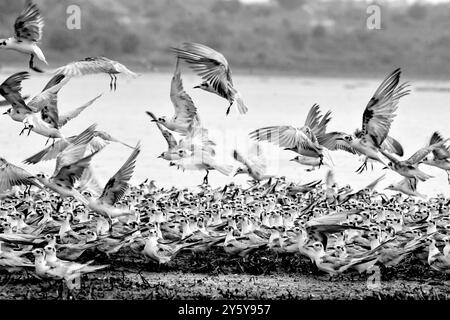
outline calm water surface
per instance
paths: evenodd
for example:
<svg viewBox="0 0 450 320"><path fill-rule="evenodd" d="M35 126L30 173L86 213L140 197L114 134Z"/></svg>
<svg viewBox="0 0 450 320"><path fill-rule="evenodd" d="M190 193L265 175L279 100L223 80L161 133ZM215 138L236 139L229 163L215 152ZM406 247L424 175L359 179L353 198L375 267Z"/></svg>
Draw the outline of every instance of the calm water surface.
<svg viewBox="0 0 450 320"><path fill-rule="evenodd" d="M328 129L351 132L361 126L362 112L381 79L354 79L248 76L235 76L235 85L242 93L249 108L247 115L240 117L235 109L225 118L227 102L219 97L191 88L201 82L194 74L185 74L183 78L185 89L192 97L198 108L203 125L210 129L210 135L216 142L219 161L236 164L231 157L231 150L236 147L245 152L249 145L247 134L257 128L269 125L303 125L308 109L317 102L323 111L332 110L332 119ZM204 172L179 171L157 156L168 147L159 131L143 111L150 110L159 115L173 115L173 109L169 96L171 74L145 74L136 79L127 79L119 76L117 92L109 92L109 76L97 75L74 79L59 92L59 113L76 108L100 93L105 93L99 100L61 130L66 137L77 134L94 122L98 124L98 129L106 131L117 138L133 145L141 140L142 150L132 183L141 183L146 177L156 180L159 186L195 186L201 183ZM414 81L411 94L402 99L390 133L402 143L407 157L425 144L434 130L439 130L445 137L450 137L450 92L445 90L418 90L418 88L450 88L450 83L431 81ZM54 161L31 166L22 165L21 161L43 148L47 138L32 133L29 137L18 135L23 125L13 121L6 115L0 118L1 133L0 138L1 156L13 163L21 165L32 173L43 172L52 173ZM354 188L363 187L385 172L378 163L374 170L359 175L353 172L360 164L358 157L339 151L331 153L335 164L335 178L340 185L350 183ZM286 176L289 180L305 182L324 177L327 169L305 172L304 167L288 161L296 155L289 151L280 151L277 147L267 146L266 150L271 172ZM118 170L132 151L119 144L111 144L94 158L92 163L99 181L103 183ZM425 183L421 183L418 188L420 192L432 195L441 192L449 196L450 192L446 174L438 169L422 165L422 169L435 177ZM48 76L33 75L23 86L23 93L38 94L48 80ZM210 183L216 186L231 181L244 184L248 178L241 176L233 178L210 172ZM401 176L390 171L378 188L383 188L389 184L401 180ZM1 74L1 82L9 75Z"/></svg>

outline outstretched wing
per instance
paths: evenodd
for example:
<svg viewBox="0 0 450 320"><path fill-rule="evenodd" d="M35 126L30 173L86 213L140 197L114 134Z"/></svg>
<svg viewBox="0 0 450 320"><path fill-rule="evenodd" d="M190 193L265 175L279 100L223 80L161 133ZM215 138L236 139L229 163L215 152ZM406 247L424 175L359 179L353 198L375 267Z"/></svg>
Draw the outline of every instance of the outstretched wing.
<svg viewBox="0 0 450 320"><path fill-rule="evenodd" d="M434 158L438 160L445 160L449 158L450 158L450 151L448 147L443 145L440 147L436 148L432 151L433 153ZM444 142L444 139L440 133L436 131L437 132L434 132L430 139L429 146L434 145L439 143Z"/></svg>
<svg viewBox="0 0 450 320"><path fill-rule="evenodd" d="M183 122L187 124L192 123L193 119L196 118L198 123L200 122L198 116L197 109L194 104L190 96L184 90L179 67L179 59L177 59L175 71L171 82L171 86L170 97L172 102L175 109L175 115L174 119L178 122Z"/></svg>
<svg viewBox="0 0 450 320"><path fill-rule="evenodd" d="M221 96L226 97L229 95L230 88L229 84L232 85L231 74L228 62L222 54L211 48L201 44L187 42L183 44L181 49L177 48L172 48L172 51L176 54L178 58L182 59L188 63L193 70L197 72L200 76L214 87L214 88Z"/></svg>
<svg viewBox="0 0 450 320"><path fill-rule="evenodd" d="M76 137L76 136L72 137L69 137L66 142L66 140L60 139L53 144L24 160L23 163L28 164L35 164L41 161L48 161L56 158L69 144L70 142L71 144Z"/></svg>
<svg viewBox="0 0 450 320"><path fill-rule="evenodd" d="M87 144L92 140L96 126L96 124L93 124L77 136L70 145L66 147L57 157L56 162L56 166L54 176L58 174L62 167L68 166L76 162L81 159L84 155L86 150Z"/></svg>
<svg viewBox="0 0 450 320"><path fill-rule="evenodd" d="M353 148L349 146L349 144L344 141L343 138L346 134L339 132L330 132L325 134L319 139L318 140L319 144L328 149L333 151L337 150L341 150L354 154L356 154L356 152Z"/></svg>
<svg viewBox="0 0 450 320"><path fill-rule="evenodd" d="M402 145L395 139L393 137L387 136L386 138L381 145L382 148L387 151L391 153L393 153L401 157L405 154L404 153Z"/></svg>
<svg viewBox="0 0 450 320"><path fill-rule="evenodd" d="M140 152L140 145L138 144L128 159L114 176L110 178L105 187L102 194L98 200L102 202L112 206L113 205L122 198L129 186L128 183L132 176L135 168L136 159Z"/></svg>
<svg viewBox="0 0 450 320"><path fill-rule="evenodd" d="M44 26L44 22L39 10L37 6L30 2L28 4L16 20L14 25L15 33L15 37L19 40L26 40L36 42L40 41L42 37L42 30Z"/></svg>
<svg viewBox="0 0 450 320"><path fill-rule="evenodd" d="M362 133L370 138L377 147L380 147L383 142L386 138L390 129L391 124L395 115L394 113L398 106L399 99L407 94L411 91L405 89L409 86L405 83L399 86L401 70L397 69L387 76L378 88L367 105L363 114L362 129Z"/></svg>
<svg viewBox="0 0 450 320"><path fill-rule="evenodd" d="M309 150L310 149L315 150L315 146L306 134L301 130L297 128L290 126L272 126L258 129L250 133L249 136L251 138L258 141L268 141L278 145L284 148L297 148Z"/></svg>
<svg viewBox="0 0 450 320"><path fill-rule="evenodd" d="M32 111L27 105L22 98L21 93L22 88L21 86L21 82L29 78L29 72L19 72L12 75L5 80L0 86L0 93L11 106L16 110L24 111L24 113L31 113Z"/></svg>
<svg viewBox="0 0 450 320"><path fill-rule="evenodd" d="M98 151L87 156L69 164L63 166L58 172L52 179L54 181L58 184L66 188L70 189L74 187L75 182L79 180L84 172L89 166L92 158Z"/></svg>
<svg viewBox="0 0 450 320"><path fill-rule="evenodd" d="M98 99L103 95L101 94L99 95L78 108L74 109L67 113L63 115L59 116L59 127L65 126L64 125L68 122L76 117L83 111L88 107L91 105Z"/></svg>
<svg viewBox="0 0 450 320"><path fill-rule="evenodd" d="M170 150L176 147L177 145L177 143L172 133L167 130L166 130L157 122L155 122L158 128L161 132L168 144L168 150ZM146 112L152 119L156 121L157 119L155 115L151 112L147 111Z"/></svg>
<svg viewBox="0 0 450 320"><path fill-rule="evenodd" d="M4 159L0 157L0 192L2 192L10 189L14 186L27 185L35 185L34 176L23 169L8 162Z"/></svg>

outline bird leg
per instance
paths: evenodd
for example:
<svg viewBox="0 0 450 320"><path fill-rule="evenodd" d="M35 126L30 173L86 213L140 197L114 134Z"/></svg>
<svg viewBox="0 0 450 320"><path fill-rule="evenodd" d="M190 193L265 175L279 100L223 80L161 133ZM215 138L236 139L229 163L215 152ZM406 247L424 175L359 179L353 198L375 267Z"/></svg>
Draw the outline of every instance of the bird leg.
<svg viewBox="0 0 450 320"><path fill-rule="evenodd" d="M109 74L110 78L110 91L114 90L113 89L113 78L112 74Z"/></svg>
<svg viewBox="0 0 450 320"><path fill-rule="evenodd" d="M43 73L43 70L39 69L38 67L34 66L33 62L34 58L34 54L31 54L29 62L29 68L37 72L42 73Z"/></svg>
<svg viewBox="0 0 450 320"><path fill-rule="evenodd" d="M27 136L29 136L33 128L33 125L29 125L28 128L28 132Z"/></svg>
<svg viewBox="0 0 450 320"><path fill-rule="evenodd" d="M209 185L208 184L208 180L209 170L206 170L206 174L204 178L203 179L203 184Z"/></svg>
<svg viewBox="0 0 450 320"><path fill-rule="evenodd" d="M227 117L229 115L232 104L232 101L227 109L226 113Z"/></svg>
<svg viewBox="0 0 450 320"><path fill-rule="evenodd" d="M27 124L26 126L25 124L24 127L19 134L20 137L28 128Z"/></svg>
<svg viewBox="0 0 450 320"><path fill-rule="evenodd" d="M363 163L356 171L356 172L360 174L365 170L367 170L367 160L368 162L367 158L366 158Z"/></svg>
<svg viewBox="0 0 450 320"><path fill-rule="evenodd" d="M114 91L116 91L117 77L114 73L113 75L114 81L113 88L114 86Z"/></svg>

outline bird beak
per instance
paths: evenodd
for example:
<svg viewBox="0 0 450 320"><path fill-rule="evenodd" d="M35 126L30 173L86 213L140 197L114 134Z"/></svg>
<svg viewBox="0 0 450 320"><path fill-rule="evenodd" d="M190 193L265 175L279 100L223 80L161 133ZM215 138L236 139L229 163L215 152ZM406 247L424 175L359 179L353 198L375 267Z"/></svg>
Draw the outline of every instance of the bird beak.
<svg viewBox="0 0 450 320"><path fill-rule="evenodd" d="M151 122L158 122L158 120L154 119L152 119Z"/></svg>
<svg viewBox="0 0 450 320"><path fill-rule="evenodd" d="M162 155L160 155L156 158L162 158Z"/></svg>
<svg viewBox="0 0 450 320"><path fill-rule="evenodd" d="M381 169L384 170L389 169L390 168L386 166Z"/></svg>
<svg viewBox="0 0 450 320"><path fill-rule="evenodd" d="M3 115L7 115L8 113L8 111L7 111L3 113Z"/></svg>
<svg viewBox="0 0 450 320"><path fill-rule="evenodd" d="M195 86L193 87L194 89L199 88L200 88L200 85Z"/></svg>
<svg viewBox="0 0 450 320"><path fill-rule="evenodd" d="M293 158L288 161L295 161L296 159L297 158Z"/></svg>

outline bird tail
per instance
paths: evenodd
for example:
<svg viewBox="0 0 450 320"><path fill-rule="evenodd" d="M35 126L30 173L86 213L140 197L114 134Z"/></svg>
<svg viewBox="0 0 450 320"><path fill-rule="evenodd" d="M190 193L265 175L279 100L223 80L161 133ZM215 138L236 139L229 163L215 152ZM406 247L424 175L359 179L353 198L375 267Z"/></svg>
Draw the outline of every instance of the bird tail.
<svg viewBox="0 0 450 320"><path fill-rule="evenodd" d="M37 57L37 58L43 62L47 65L48 65L48 64L44 55L41 49L36 45L35 45L33 49L34 53Z"/></svg>
<svg viewBox="0 0 450 320"><path fill-rule="evenodd" d="M120 73L126 74L134 78L138 77L139 75L129 69L124 65L119 63L118 62L115 66L117 71Z"/></svg>
<svg viewBox="0 0 450 320"><path fill-rule="evenodd" d="M415 170L417 171L415 175L415 177L421 181L425 181L431 178L432 178L434 177L420 170Z"/></svg>
<svg viewBox="0 0 450 320"><path fill-rule="evenodd" d="M236 105L238 110L240 114L244 114L247 113L248 109L244 103L243 99L240 93L236 91L235 93L233 105Z"/></svg>

